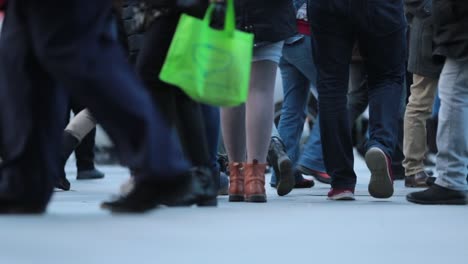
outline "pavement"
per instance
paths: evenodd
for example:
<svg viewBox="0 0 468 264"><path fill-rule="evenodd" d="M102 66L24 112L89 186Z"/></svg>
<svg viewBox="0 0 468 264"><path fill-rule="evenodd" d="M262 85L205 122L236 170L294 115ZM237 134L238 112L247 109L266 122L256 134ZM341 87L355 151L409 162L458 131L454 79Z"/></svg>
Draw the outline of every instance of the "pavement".
<svg viewBox="0 0 468 264"><path fill-rule="evenodd" d="M69 162L66 172L73 186L70 192L56 192L46 214L42 216L0 216L0 264L73 263L91 264L96 263L218 263L222 264L259 263L342 263L397 264L468 263L468 206L425 206L410 204L405 199L405 195L412 190L406 189L401 181L396 182L395 196L386 200L377 200L368 195L367 186L370 175L362 159L357 158L355 166L358 175L357 200L349 202L327 201L326 196L329 186L318 183L313 189L295 190L286 197L278 197L274 189L267 187L268 204L229 203L226 197L220 197L218 208L161 208L142 215L112 215L98 207L100 202L109 198L130 175L127 169L116 166L99 167L107 174L104 180L76 181L74 165Z"/></svg>

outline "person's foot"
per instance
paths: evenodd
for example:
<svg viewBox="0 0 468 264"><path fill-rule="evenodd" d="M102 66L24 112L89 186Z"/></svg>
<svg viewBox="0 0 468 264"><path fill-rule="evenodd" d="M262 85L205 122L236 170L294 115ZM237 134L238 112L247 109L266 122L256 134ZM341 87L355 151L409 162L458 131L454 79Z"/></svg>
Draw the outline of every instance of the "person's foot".
<svg viewBox="0 0 468 264"><path fill-rule="evenodd" d="M254 203L262 203L267 202L267 199L265 189L265 169L268 164L262 164L255 160L254 159L253 163L246 163L244 166L245 183L244 192L244 201Z"/></svg>
<svg viewBox="0 0 468 264"><path fill-rule="evenodd" d="M340 188L332 188L329 192L327 196L328 196L328 200L345 201L355 200L354 195L354 189L350 188L338 189Z"/></svg>
<svg viewBox="0 0 468 264"><path fill-rule="evenodd" d="M191 171L188 177L191 181L187 189L185 190L176 197L171 197L162 203L165 205L174 207L179 206L190 206L195 204L199 206L217 206L218 185L217 182L219 179L219 171L214 172L214 171L208 168L204 167L194 167Z"/></svg>
<svg viewBox="0 0 468 264"><path fill-rule="evenodd" d="M436 204L459 205L464 205L468 204L466 192L453 190L434 184L427 189L423 191L410 193L406 197L409 202L420 204Z"/></svg>
<svg viewBox="0 0 468 264"><path fill-rule="evenodd" d="M102 172L96 169L92 169L90 170L86 170L78 171L77 174L77 180L86 180L97 179L101 179L105 177L105 174Z"/></svg>
<svg viewBox="0 0 468 264"><path fill-rule="evenodd" d="M381 149L376 147L371 147L367 152L365 156L365 160L368 167L371 173L371 178L369 183L368 190L371 196L375 198L390 198L393 194L394 190L393 185L393 181L391 169L391 162L389 158Z"/></svg>
<svg viewBox="0 0 468 264"><path fill-rule="evenodd" d="M301 173L298 171L296 171L295 174L295 180L294 189L298 189L311 188L315 186L315 182L311 179L307 179L303 177ZM270 186L273 188L277 188L277 187L276 183L272 182L271 181Z"/></svg>
<svg viewBox="0 0 468 264"><path fill-rule="evenodd" d="M268 154L268 161L271 165L275 173L277 180L276 186L278 195L282 196L286 195L291 192L295 185L295 181L292 162L287 155L285 149L284 144L277 138L273 137L270 142Z"/></svg>
<svg viewBox="0 0 468 264"><path fill-rule="evenodd" d="M114 213L143 213L164 204L178 203L182 197L188 194L188 192L192 191L192 170L191 172L171 178L165 181L143 180L133 180L133 188L127 193L122 195L111 201L103 202L100 208L108 210Z"/></svg>
<svg viewBox="0 0 468 264"><path fill-rule="evenodd" d="M422 171L412 175L406 176L405 181L405 186L411 188L428 187L427 181L429 177L425 171Z"/></svg>
<svg viewBox="0 0 468 264"><path fill-rule="evenodd" d="M55 184L54 187L58 189L64 190L65 191L69 191L71 187L71 185L67 178L66 179L66 174L64 170L55 180Z"/></svg>
<svg viewBox="0 0 468 264"><path fill-rule="evenodd" d="M303 177L302 178L302 174L299 181L296 177L296 182L294 186L295 189L301 189L310 188L314 187L315 183L312 179L307 179Z"/></svg>
<svg viewBox="0 0 468 264"><path fill-rule="evenodd" d="M322 183L327 184L331 184L331 179L330 175L325 172L317 171L302 165L298 165L297 168L298 171L305 175L313 176L316 180Z"/></svg>
<svg viewBox="0 0 468 264"><path fill-rule="evenodd" d="M229 179L227 175L223 172L221 172L219 178L220 176L220 183L218 191L218 195L228 195L229 191Z"/></svg>
<svg viewBox="0 0 468 264"><path fill-rule="evenodd" d="M30 205L20 204L14 201L0 200L0 215L17 214L41 214L45 212L46 210L46 205Z"/></svg>

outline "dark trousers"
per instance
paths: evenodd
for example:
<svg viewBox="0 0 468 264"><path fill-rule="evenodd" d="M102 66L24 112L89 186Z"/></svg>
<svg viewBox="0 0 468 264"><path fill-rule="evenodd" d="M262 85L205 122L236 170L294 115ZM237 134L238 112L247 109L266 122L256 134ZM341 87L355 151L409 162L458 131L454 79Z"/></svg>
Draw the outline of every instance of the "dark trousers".
<svg viewBox="0 0 468 264"><path fill-rule="evenodd" d="M318 68L318 83L321 135L325 165L332 178L332 188L354 188L356 181L356 175L353 169L354 162L350 122L347 106L347 98L349 71L349 66L354 43L358 39L365 62L366 70L368 74L370 118L370 137L368 147L380 147L388 156L392 156L397 139L401 96L404 81L406 46L405 32L406 26L402 1L340 0L315 0L308 3L310 21L313 34L314 57Z"/></svg>
<svg viewBox="0 0 468 264"><path fill-rule="evenodd" d="M123 164L142 171L135 180L170 181L188 170L189 166L174 135L152 103L150 97L127 63L120 46L110 32L111 0L71 0L67 1L53 0L11 0L9 4L0 43L0 153L3 160L0 172L0 204L6 201L35 206L44 206L50 198L53 188L53 179L57 177L60 169L60 141L64 126L63 115L66 105L66 93L90 109L116 145Z"/></svg>
<svg viewBox="0 0 468 264"><path fill-rule="evenodd" d="M145 33L143 45L138 56L136 66L138 72L152 95L153 99L169 125L175 127L178 133L187 157L195 166L205 166L212 167L216 165L216 151L218 142L219 124L219 112L216 108L208 106L204 106L199 103L194 101L177 87L168 84L162 81L158 77L162 67L179 19L180 14L176 11L170 13L155 20Z"/></svg>

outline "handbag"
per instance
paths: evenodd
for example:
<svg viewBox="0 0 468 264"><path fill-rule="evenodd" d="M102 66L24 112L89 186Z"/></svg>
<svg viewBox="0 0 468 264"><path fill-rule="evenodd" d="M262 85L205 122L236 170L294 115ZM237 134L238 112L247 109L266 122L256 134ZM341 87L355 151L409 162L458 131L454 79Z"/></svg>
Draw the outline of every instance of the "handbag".
<svg viewBox="0 0 468 264"><path fill-rule="evenodd" d="M247 99L249 86L254 37L253 34L240 31L235 28L235 13L233 0L227 0L224 28L216 29L210 27L213 11L216 5L210 4L203 19L199 19L186 14L182 14L162 69L159 76L161 80L178 87L194 100L203 103L216 106L234 106L244 103Z"/></svg>

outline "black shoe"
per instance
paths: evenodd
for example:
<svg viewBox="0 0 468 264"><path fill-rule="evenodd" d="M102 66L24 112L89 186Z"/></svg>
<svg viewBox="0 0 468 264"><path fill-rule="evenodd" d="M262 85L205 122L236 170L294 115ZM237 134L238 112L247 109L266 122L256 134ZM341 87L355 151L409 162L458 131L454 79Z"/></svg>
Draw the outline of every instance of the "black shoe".
<svg viewBox="0 0 468 264"><path fill-rule="evenodd" d="M79 180L86 180L97 179L101 179L105 177L104 173L96 169L91 169L93 170L80 170L78 171L76 179Z"/></svg>
<svg viewBox="0 0 468 264"><path fill-rule="evenodd" d="M458 205L464 205L468 204L467 199L466 193L463 191L457 191L442 187L436 184L434 184L427 189L423 191L410 193L406 197L409 202L420 204L437 204Z"/></svg>
<svg viewBox="0 0 468 264"><path fill-rule="evenodd" d="M135 181L133 188L127 193L119 197L112 201L104 202L100 205L102 209L106 209L114 213L143 213L157 207L170 197L175 196L178 194L184 193L190 184L190 178L184 175L172 179L169 181L162 181L164 182L145 180Z"/></svg>
<svg viewBox="0 0 468 264"><path fill-rule="evenodd" d="M69 191L71 187L71 185L69 181L67 180L66 176L65 171L62 171L60 175L55 179L55 183L54 187L65 191Z"/></svg>
<svg viewBox="0 0 468 264"><path fill-rule="evenodd" d="M43 214L46 210L46 205L30 205L20 204L16 202L0 200L0 215L3 214Z"/></svg>
<svg viewBox="0 0 468 264"><path fill-rule="evenodd" d="M219 181L219 173L214 172L214 171L204 167L197 167L193 169L192 168L189 178L191 181L186 190L185 190L179 195L175 197L170 197L167 201L163 202L164 205L175 207L180 206L189 206L193 205L204 206L217 206L217 200Z"/></svg>
<svg viewBox="0 0 468 264"><path fill-rule="evenodd" d="M295 174L295 182L294 189L298 189L311 188L315 186L315 182L311 179L307 179L303 178L301 173L298 171L296 171ZM270 183L270 186L273 188L277 188L277 187L276 183ZM297 180L298 178L296 174L300 174L301 177L300 180Z"/></svg>
<svg viewBox="0 0 468 264"><path fill-rule="evenodd" d="M406 176L405 181L405 186L409 188L428 187L427 181L429 177L425 171L422 171L412 175Z"/></svg>
<svg viewBox="0 0 468 264"><path fill-rule="evenodd" d="M276 186L278 195L282 196L286 195L291 192L294 187L295 183L293 168L293 165L286 153L284 145L277 137L273 137L270 142L268 154L268 161L273 168L277 179L277 183Z"/></svg>
<svg viewBox="0 0 468 264"><path fill-rule="evenodd" d="M79 145L80 141L75 137L67 131L63 131L62 146L62 168L64 168L67 160L76 147ZM55 179L55 184L54 186L59 189L66 191L70 190L70 182L67 180L65 171L63 170L62 170L60 175Z"/></svg>

